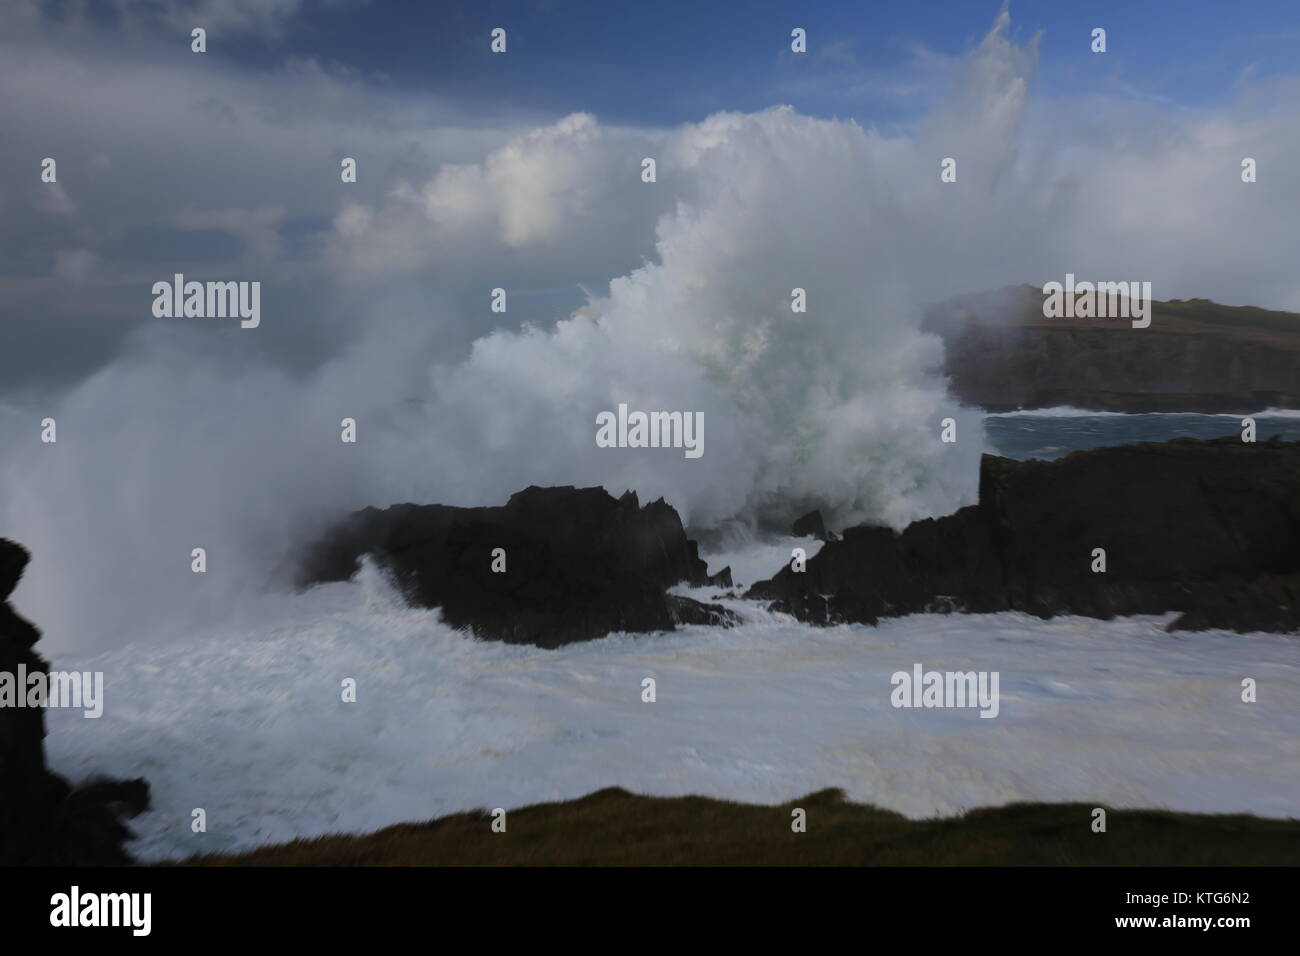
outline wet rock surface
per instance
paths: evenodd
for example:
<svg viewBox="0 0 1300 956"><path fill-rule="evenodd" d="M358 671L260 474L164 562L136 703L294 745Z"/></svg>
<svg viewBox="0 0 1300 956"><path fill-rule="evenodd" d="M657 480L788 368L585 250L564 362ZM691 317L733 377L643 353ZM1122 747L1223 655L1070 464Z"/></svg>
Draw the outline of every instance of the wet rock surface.
<svg viewBox="0 0 1300 956"><path fill-rule="evenodd" d="M725 608L666 593L675 585L731 587L729 568L710 576L695 542L687 538L677 512L661 499L642 506L633 491L616 499L601 488L531 487L512 496L505 506L472 508L408 504L356 512L326 533L306 554L298 581L302 585L349 579L359 569L362 556L368 554L391 575L413 605L441 608L445 621L487 638L550 647L602 637L613 631L643 632L674 629L678 624L727 624L735 619Z"/></svg>
<svg viewBox="0 0 1300 956"><path fill-rule="evenodd" d="M1071 613L1095 617L1180 611L1174 629L1300 631L1300 443L1274 441L1251 443L1227 437L1210 441L1181 439L1076 452L1054 461L1020 461L987 455L982 459L979 503L941 518L918 521L901 532L866 525L845 530L841 541L827 543L801 573L788 567L752 587L746 596L771 601L772 607L813 623L862 622L923 611L1022 611L1042 617ZM1105 552L1105 572L1095 571L1098 548Z"/></svg>

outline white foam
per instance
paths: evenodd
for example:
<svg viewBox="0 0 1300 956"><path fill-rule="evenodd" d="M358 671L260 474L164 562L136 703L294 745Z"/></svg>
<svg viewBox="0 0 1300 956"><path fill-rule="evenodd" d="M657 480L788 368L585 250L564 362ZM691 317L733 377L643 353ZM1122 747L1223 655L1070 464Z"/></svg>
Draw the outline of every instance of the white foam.
<svg viewBox="0 0 1300 956"><path fill-rule="evenodd" d="M729 527L725 540L711 550L701 549L701 557L705 559L710 573L716 573L725 567L731 567L733 583L738 590L746 589L756 583L773 577L783 566L791 561L793 548L802 548L807 558L811 558L819 552L824 543L816 538L757 534L746 526L734 524ZM698 599L707 600L709 594L691 594ZM681 592L690 594L692 589L686 588Z"/></svg>
<svg viewBox="0 0 1300 956"><path fill-rule="evenodd" d="M692 627L670 634L617 636L552 651L473 640L442 625L436 612L405 609L372 575L360 581L262 601L260 630L240 626L58 662L63 667L105 671L106 715L98 721L51 710L47 746L53 768L78 780L92 773L146 776L153 786L154 809L137 820L138 852L147 858L174 857L334 832L359 832L464 810L573 798L611 784L657 795L701 794L751 801L781 801L832 785L853 797L919 817L1020 800L1082 800L1113 807L1160 806L1189 811L1242 811L1299 817L1300 676L1294 639L1268 635L1165 635L1157 618L1038 620L1019 615L910 617L870 627L809 628L744 601L723 601L746 618L735 630ZM1001 671L1000 717L980 720L974 711L896 710L889 706L890 674L916 662L928 668ZM1259 704L1238 700L1243 675L1260 682ZM641 703L641 680L657 679L657 703ZM341 680L358 680L357 703L340 701ZM208 833L190 832L191 810L207 812Z"/></svg>

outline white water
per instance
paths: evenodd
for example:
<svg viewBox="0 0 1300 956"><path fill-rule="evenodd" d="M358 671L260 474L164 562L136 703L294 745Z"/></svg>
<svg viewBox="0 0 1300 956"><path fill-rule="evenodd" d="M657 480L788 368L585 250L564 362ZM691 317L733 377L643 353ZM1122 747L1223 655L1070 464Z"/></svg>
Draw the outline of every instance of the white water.
<svg viewBox="0 0 1300 956"><path fill-rule="evenodd" d="M432 611L405 609L373 571L355 581L262 601L257 626L238 624L163 644L153 642L90 656L60 658L59 667L105 671L105 717L93 721L70 711L50 711L47 747L53 768L77 780L93 773L147 776L153 787L154 809L138 819L136 852L149 859L233 849L331 832L359 832L473 808L511 807L576 797L609 785L655 795L701 794L759 802L780 801L835 785L851 797L919 817L1020 800L1084 801L1110 807L1150 807L1300 817L1300 658L1297 640L1273 635L1165 634L1161 618L1036 620L1019 614L908 617L871 627L810 628L742 601L724 601L746 618L735 630L692 627L672 634L620 635L552 651L480 641L449 630ZM889 705L890 675L916 662L929 669L996 670L1001 674L1001 715L981 720L975 710L895 710ZM1240 703L1240 680L1258 680L1259 703ZM358 702L341 702L340 681L357 678ZM191 810L206 809L208 833L190 832ZM641 703L641 680L656 678L658 702Z"/></svg>

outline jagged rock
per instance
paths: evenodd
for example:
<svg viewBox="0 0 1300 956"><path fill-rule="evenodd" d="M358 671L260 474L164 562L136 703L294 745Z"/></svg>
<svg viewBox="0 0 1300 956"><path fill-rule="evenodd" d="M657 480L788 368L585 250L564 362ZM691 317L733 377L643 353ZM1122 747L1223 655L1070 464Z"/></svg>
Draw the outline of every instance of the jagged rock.
<svg viewBox="0 0 1300 956"><path fill-rule="evenodd" d="M668 595L670 613L676 625L733 626L739 622L737 615L718 604L700 602L677 595Z"/></svg>
<svg viewBox="0 0 1300 956"><path fill-rule="evenodd" d="M734 585L730 566L726 566L720 571L713 575L708 576L705 582L708 586L726 588L732 588Z"/></svg>
<svg viewBox="0 0 1300 956"><path fill-rule="evenodd" d="M133 834L120 818L135 815L148 806L148 785L144 780L118 781L98 779L76 788L47 768L44 757L44 709L39 707L0 707L0 865L57 865L74 866L117 865L132 862L123 845ZM0 537L0 643L0 672L17 675L21 666L27 674L48 673L48 663L32 649L41 635L36 627L15 613L7 602L30 558L24 547Z"/></svg>
<svg viewBox="0 0 1300 956"><path fill-rule="evenodd" d="M830 540L820 510L813 510L796 520L791 529L791 534L796 537L812 537L824 542Z"/></svg>
<svg viewBox="0 0 1300 956"><path fill-rule="evenodd" d="M1244 443L1232 437L1207 441L1180 439L1075 452L1055 461L1019 461L987 455L982 459L979 503L944 517L916 522L902 532L866 526L848 529L840 542L827 543L800 574L788 567L750 589L746 596L773 601L773 607L814 623L875 622L878 618L932 610L998 611L1015 609L1043 617L1066 613L1104 618L1139 613L1186 612L1171 626L1283 631L1300 630L1297 576L1300 572L1300 443ZM1106 572L1092 571L1095 548L1105 549Z"/></svg>
<svg viewBox="0 0 1300 956"><path fill-rule="evenodd" d="M302 585L349 579L366 553L390 573L413 605L441 608L445 621L489 638L552 647L622 631L640 632L673 629L676 623L722 623L729 611L665 593L676 584L731 586L729 568L711 577L694 541L688 540L677 512L661 499L641 507L632 490L616 500L602 489L531 487L512 496L505 506L469 508L408 504L356 512L330 531L306 553L298 580ZM493 551L504 549L506 571L493 572Z"/></svg>

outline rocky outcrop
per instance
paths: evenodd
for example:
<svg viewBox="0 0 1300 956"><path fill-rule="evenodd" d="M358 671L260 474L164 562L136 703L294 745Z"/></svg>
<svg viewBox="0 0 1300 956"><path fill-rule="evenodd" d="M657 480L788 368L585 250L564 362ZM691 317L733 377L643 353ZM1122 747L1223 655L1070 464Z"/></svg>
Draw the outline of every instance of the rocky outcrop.
<svg viewBox="0 0 1300 956"><path fill-rule="evenodd" d="M791 534L796 537L812 537L823 542L836 539L834 534L827 531L822 514L819 510L814 510L802 516L793 523L791 530Z"/></svg>
<svg viewBox="0 0 1300 956"><path fill-rule="evenodd" d="M1187 412L1247 414L1271 407L1300 408L1300 315L1248 307L1228 307L1202 299L1154 302L1150 327L1134 330L1128 320L1043 317L1041 290L1028 285L966 297L930 309L925 326L945 341L945 369L954 395L964 403L995 412L1061 406L1120 412Z"/></svg>
<svg viewBox="0 0 1300 956"><path fill-rule="evenodd" d="M1075 452L1055 461L1019 461L986 455L981 464L979 503L942 518L918 521L901 532L866 525L846 530L840 541L826 544L800 573L788 566L747 593L811 623L874 622L879 618L926 611L1023 611L1042 617L1068 613L1107 618L1117 615L1183 612L1170 628L1300 631L1300 443L1244 443L1235 437L1205 441L1186 439ZM1105 571L1096 570L1099 549L1104 552Z"/></svg>
<svg viewBox="0 0 1300 956"><path fill-rule="evenodd" d="M144 780L117 781L96 779L76 788L47 768L44 756L44 708L38 707L0 706L0 865L110 865L131 862L123 844L133 835L120 818L141 812L148 805L148 787ZM0 538L0 673L12 675L48 674L48 663L33 649L41 634L36 627L15 613L7 601L28 562L29 552L12 541Z"/></svg>
<svg viewBox="0 0 1300 956"><path fill-rule="evenodd" d="M469 508L408 504L358 511L325 534L306 554L299 577L300 585L346 580L358 571L362 556L368 554L390 573L413 605L441 608L445 621L487 638L550 647L601 637L613 631L641 632L673 629L679 623L729 624L734 618L725 608L666 593L677 583L731 587L729 568L710 576L694 541L687 538L677 512L661 499L641 507L631 490L616 500L601 488L531 487L512 496L505 506Z"/></svg>

